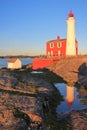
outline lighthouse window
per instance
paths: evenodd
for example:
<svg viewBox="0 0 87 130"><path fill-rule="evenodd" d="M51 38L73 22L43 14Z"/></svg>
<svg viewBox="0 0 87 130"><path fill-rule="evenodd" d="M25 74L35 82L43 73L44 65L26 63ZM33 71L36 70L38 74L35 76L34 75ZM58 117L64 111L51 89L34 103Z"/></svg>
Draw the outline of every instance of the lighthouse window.
<svg viewBox="0 0 87 130"><path fill-rule="evenodd" d="M58 42L57 45L58 48L62 47L61 46L61 42Z"/></svg>
<svg viewBox="0 0 87 130"><path fill-rule="evenodd" d="M50 43L50 48L53 48L54 47L54 43Z"/></svg>

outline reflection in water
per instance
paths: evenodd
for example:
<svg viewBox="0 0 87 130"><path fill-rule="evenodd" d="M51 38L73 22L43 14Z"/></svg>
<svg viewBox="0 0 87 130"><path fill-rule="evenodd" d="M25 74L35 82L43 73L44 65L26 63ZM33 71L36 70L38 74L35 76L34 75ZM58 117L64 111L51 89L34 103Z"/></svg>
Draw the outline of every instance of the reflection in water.
<svg viewBox="0 0 87 130"><path fill-rule="evenodd" d="M66 95L65 99L67 102L69 107L73 105L72 104L74 100L74 88L76 87L73 87L66 85Z"/></svg>
<svg viewBox="0 0 87 130"><path fill-rule="evenodd" d="M56 110L58 114L62 114L68 112L72 110L77 110L87 108L87 103L86 105L82 104L80 104L80 101L85 99L85 97L81 96L77 96L80 95L80 94L75 87L69 86L63 83L56 83L55 86L60 92L62 96L63 96L65 100L61 102L61 104L57 106Z"/></svg>
<svg viewBox="0 0 87 130"><path fill-rule="evenodd" d="M44 72L41 71L33 71L30 73L37 74L38 73L39 74Z"/></svg>

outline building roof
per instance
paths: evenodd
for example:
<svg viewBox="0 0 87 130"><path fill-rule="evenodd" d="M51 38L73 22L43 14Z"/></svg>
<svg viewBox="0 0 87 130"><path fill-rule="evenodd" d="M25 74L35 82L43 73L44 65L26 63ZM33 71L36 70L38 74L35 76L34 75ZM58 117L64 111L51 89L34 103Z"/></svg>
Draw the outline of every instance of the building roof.
<svg viewBox="0 0 87 130"><path fill-rule="evenodd" d="M46 43L50 42L61 41L59 42L66 41L66 39L58 39L60 40L57 39L55 40L51 40Z"/></svg>
<svg viewBox="0 0 87 130"><path fill-rule="evenodd" d="M15 61L19 58L11 58L7 61L12 63L17 62Z"/></svg>

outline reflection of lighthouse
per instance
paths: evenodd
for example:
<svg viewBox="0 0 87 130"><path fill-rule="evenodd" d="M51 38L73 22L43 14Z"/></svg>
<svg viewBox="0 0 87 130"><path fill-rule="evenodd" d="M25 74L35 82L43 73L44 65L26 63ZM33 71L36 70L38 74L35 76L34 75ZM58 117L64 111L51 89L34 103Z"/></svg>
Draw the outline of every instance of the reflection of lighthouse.
<svg viewBox="0 0 87 130"><path fill-rule="evenodd" d="M68 106L72 106L72 102L74 101L74 87L68 86L66 86L66 97L65 98L68 104Z"/></svg>
<svg viewBox="0 0 87 130"><path fill-rule="evenodd" d="M66 53L67 57L68 55L75 56L76 54L76 49L75 36L75 21L74 14L72 12L71 10L68 16L67 23L67 40L66 49Z"/></svg>

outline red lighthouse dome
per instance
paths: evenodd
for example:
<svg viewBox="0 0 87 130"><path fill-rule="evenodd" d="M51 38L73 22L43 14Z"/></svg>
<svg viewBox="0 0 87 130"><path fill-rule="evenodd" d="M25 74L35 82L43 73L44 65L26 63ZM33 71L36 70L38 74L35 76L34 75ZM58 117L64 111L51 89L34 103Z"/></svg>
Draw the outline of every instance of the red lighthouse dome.
<svg viewBox="0 0 87 130"><path fill-rule="evenodd" d="M68 17L74 17L74 14L72 13L72 9L68 15Z"/></svg>

